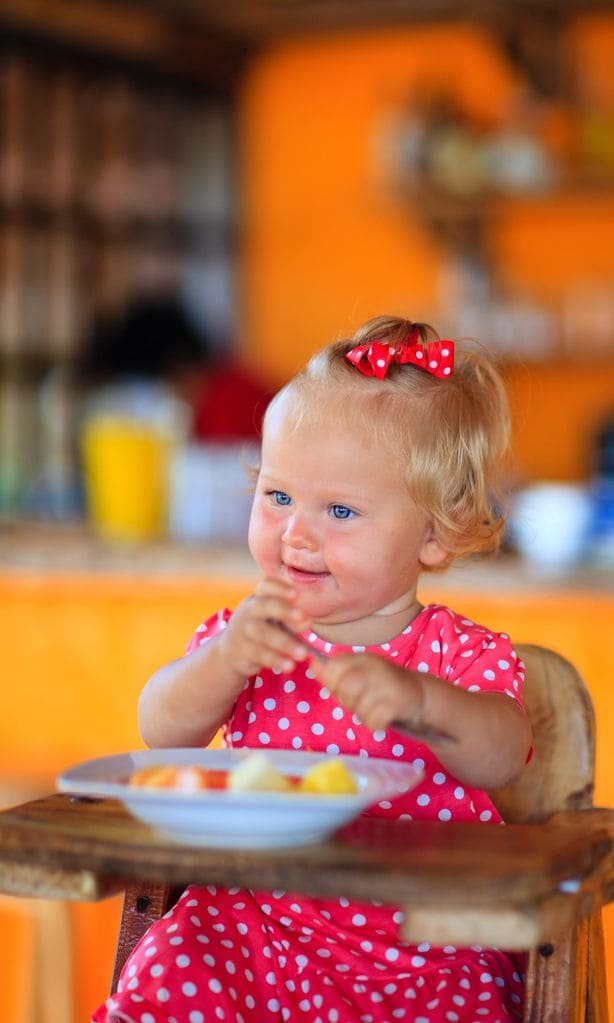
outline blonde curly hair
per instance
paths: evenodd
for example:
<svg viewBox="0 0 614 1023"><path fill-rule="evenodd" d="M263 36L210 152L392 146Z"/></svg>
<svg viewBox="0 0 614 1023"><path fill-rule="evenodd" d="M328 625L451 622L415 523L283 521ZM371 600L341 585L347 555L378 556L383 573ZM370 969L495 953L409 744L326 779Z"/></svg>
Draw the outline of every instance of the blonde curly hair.
<svg viewBox="0 0 614 1023"><path fill-rule="evenodd" d="M446 568L454 559L476 553L493 553L498 549L505 524L499 492L499 474L510 438L510 416L504 382L487 352L474 343L455 341L455 361L452 375L441 380L415 366L392 363L383 380L364 376L345 357L353 347L375 341L391 345L404 343L415 330L424 345L440 337L431 326L392 316L380 316L365 323L352 338L337 341L318 351L272 401L271 410L282 394L292 393L294 425L309 420L325 421L331 415L330 397L334 398L334 416L356 431L367 430L397 462L413 502L431 518L436 538L449 554L439 568Z"/></svg>

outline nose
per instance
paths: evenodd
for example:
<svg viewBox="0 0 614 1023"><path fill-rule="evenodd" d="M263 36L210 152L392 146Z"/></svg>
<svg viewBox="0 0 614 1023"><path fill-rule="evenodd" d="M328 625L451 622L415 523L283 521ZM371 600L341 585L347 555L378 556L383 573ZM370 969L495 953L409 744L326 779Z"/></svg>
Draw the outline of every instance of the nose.
<svg viewBox="0 0 614 1023"><path fill-rule="evenodd" d="M288 518L282 537L282 542L287 546L293 549L302 549L313 550L315 547L315 538L305 515L299 512L296 512Z"/></svg>

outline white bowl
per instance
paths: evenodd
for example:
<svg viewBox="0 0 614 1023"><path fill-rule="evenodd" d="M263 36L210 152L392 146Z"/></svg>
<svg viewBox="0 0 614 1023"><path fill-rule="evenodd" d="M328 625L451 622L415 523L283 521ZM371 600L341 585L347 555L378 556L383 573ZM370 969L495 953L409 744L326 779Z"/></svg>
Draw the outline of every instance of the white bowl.
<svg viewBox="0 0 614 1023"><path fill-rule="evenodd" d="M254 751L249 748L233 750L180 748L144 750L90 760L66 770L55 782L60 791L93 797L113 798L121 801L134 817L152 826L170 840L206 847L257 848L288 847L321 841L373 803L407 792L420 781L422 774L409 763L353 756L340 757L357 780L358 792L350 795L324 795L295 792L273 792L218 790L203 790L193 793L167 789L151 789L128 785L128 779L135 770L163 764L193 764L201 767L227 770ZM332 758L329 754L266 749L267 756L282 773L299 777L316 763Z"/></svg>

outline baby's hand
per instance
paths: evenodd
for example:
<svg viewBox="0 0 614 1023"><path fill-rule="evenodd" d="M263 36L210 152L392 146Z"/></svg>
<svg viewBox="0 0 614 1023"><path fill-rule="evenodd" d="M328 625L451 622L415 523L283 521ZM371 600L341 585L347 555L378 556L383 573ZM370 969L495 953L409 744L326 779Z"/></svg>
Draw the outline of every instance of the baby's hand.
<svg viewBox="0 0 614 1023"><path fill-rule="evenodd" d="M290 633L303 632L311 623L295 605L296 594L290 585L278 579L264 579L259 584L254 593L237 607L227 627L220 636L220 646L225 660L242 677L253 675L264 667L282 671L292 671L296 662L309 656L307 648ZM290 632L284 631L277 623L284 625Z"/></svg>
<svg viewBox="0 0 614 1023"><path fill-rule="evenodd" d="M349 710L356 714L362 723L372 730L385 729L395 722L404 721L409 722L420 716L423 700L423 694L420 681L410 672L381 657L369 654L340 654L325 663L314 659L310 668L337 699Z"/></svg>

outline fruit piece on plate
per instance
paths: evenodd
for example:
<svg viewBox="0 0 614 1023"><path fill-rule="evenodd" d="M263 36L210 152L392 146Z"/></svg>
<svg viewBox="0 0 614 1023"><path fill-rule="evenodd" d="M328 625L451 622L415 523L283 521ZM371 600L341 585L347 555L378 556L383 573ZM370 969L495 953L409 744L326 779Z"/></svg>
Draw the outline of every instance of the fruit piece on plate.
<svg viewBox="0 0 614 1023"><path fill-rule="evenodd" d="M229 774L228 783L228 789L235 791L290 791L293 787L291 781L279 772L264 752L258 751L251 754L237 764Z"/></svg>
<svg viewBox="0 0 614 1023"><path fill-rule="evenodd" d="M224 789L228 788L229 771L224 769L206 768L197 768L201 773L202 783L201 787L209 789Z"/></svg>
<svg viewBox="0 0 614 1023"><path fill-rule="evenodd" d="M194 792L206 789L227 788L227 772L203 768L196 765L180 765L175 768L175 780L174 784L177 789L184 792Z"/></svg>
<svg viewBox="0 0 614 1023"><path fill-rule="evenodd" d="M130 785L150 788L168 788L175 787L176 768L172 765L156 765L134 771L129 780Z"/></svg>
<svg viewBox="0 0 614 1023"><path fill-rule="evenodd" d="M194 792L206 789L223 789L227 788L228 772L224 770L202 768L197 765L157 765L135 771L128 780L131 785L149 788L173 788L186 792Z"/></svg>
<svg viewBox="0 0 614 1023"><path fill-rule="evenodd" d="M358 793L358 787L355 779L342 760L338 759L320 761L308 770L302 778L298 790L305 793L311 793L327 795L339 795L354 794Z"/></svg>

